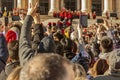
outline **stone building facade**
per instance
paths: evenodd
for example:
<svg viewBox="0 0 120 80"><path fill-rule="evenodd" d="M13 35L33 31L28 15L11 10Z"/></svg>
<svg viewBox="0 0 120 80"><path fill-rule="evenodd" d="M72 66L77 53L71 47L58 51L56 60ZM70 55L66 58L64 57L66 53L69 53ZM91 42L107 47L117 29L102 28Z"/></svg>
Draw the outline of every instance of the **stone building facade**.
<svg viewBox="0 0 120 80"><path fill-rule="evenodd" d="M92 13L90 12L96 11L96 12L98 16L103 16L101 15L107 12L115 12L119 15L117 16L120 17L120 5L119 7L120 3L120 0L39 0L40 6L41 15L42 14L47 14L51 15L54 11L60 11L63 7L67 9L76 10L81 10L83 12ZM10 1L14 1L14 8L23 8L28 9L30 6L35 4L36 0L12 0ZM0 1L4 1L5 0L0 0Z"/></svg>

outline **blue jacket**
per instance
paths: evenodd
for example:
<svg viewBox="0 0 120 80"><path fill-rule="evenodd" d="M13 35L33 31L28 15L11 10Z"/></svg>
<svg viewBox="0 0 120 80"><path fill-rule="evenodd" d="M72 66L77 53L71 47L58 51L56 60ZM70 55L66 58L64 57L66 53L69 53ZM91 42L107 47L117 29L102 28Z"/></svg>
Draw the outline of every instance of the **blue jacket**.
<svg viewBox="0 0 120 80"><path fill-rule="evenodd" d="M82 65L86 72L86 74L89 68L89 56L87 52L86 54L86 51L84 49L82 44L79 44L80 52L70 61L74 63L80 63L78 64Z"/></svg>

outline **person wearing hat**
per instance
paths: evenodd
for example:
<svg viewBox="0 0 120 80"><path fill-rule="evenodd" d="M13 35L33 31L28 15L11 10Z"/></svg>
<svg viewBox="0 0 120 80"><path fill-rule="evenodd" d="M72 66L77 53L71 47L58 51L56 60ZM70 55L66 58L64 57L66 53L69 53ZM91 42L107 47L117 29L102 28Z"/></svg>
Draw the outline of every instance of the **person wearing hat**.
<svg viewBox="0 0 120 80"><path fill-rule="evenodd" d="M9 58L5 67L1 72L0 75L0 80L6 80L7 78L14 69L19 66L19 62L18 51L19 45L19 41L15 40L10 42L7 44L7 46L9 54Z"/></svg>
<svg viewBox="0 0 120 80"><path fill-rule="evenodd" d="M21 25L23 24L16 23L14 24L13 24L9 30L7 32L5 38L6 36L6 40L8 43L15 40L19 40L21 29Z"/></svg>
<svg viewBox="0 0 120 80"><path fill-rule="evenodd" d="M110 54L107 59L107 60L109 67L108 71L103 75L97 76L97 77L90 80L120 80L120 49L117 49L111 52L110 53Z"/></svg>
<svg viewBox="0 0 120 80"><path fill-rule="evenodd" d="M113 43L112 39L107 36L103 36L105 37L102 37L100 44L100 47L102 51L102 53L100 53L99 58L103 59L107 59L108 55L109 57L109 52L113 51Z"/></svg>

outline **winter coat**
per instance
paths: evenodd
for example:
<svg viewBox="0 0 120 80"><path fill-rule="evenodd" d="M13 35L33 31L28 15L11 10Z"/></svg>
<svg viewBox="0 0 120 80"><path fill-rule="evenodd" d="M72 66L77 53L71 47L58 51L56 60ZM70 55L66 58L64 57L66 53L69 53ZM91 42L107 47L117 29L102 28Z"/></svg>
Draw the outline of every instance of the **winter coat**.
<svg viewBox="0 0 120 80"><path fill-rule="evenodd" d="M8 52L7 45L5 38L3 34L0 34L0 74L1 72L4 68L6 64L7 58L8 60L8 54L9 56Z"/></svg>

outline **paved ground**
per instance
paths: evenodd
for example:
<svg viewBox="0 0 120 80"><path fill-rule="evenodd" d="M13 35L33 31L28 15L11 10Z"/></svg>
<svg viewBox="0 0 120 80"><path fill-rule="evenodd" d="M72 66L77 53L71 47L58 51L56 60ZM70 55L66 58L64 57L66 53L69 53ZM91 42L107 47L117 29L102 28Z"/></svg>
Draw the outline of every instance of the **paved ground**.
<svg viewBox="0 0 120 80"><path fill-rule="evenodd" d="M60 19L50 19L43 21L44 25L47 25L49 21L50 22L56 22ZM88 21L88 25L95 24L96 22L96 20L90 19ZM78 24L79 20L80 19L75 19L74 18L73 23L74 26ZM112 22L113 24L118 23L120 23L120 20L112 20ZM111 23L111 20L108 20L109 23Z"/></svg>
<svg viewBox="0 0 120 80"><path fill-rule="evenodd" d="M41 15L40 18L41 18L41 22L43 22L45 26L46 24L47 26L48 22L56 22L60 19L56 18L46 15ZM95 24L96 22L96 20L90 19L88 21L88 25ZM79 21L79 19L74 19L73 22L73 26L77 26ZM120 23L120 19L118 20L114 20L116 19L112 20L112 22L113 24L118 23ZM4 18L0 18L0 21L1 19L4 23ZM12 21L10 17L9 20L10 23ZM111 23L111 20L110 19L107 21ZM99 17L98 16L98 18L99 18Z"/></svg>
<svg viewBox="0 0 120 80"><path fill-rule="evenodd" d="M39 16L41 17L41 21L45 24L43 25L47 25L49 21L50 22L56 22L60 19L52 17L43 15ZM108 21L110 24L112 22L112 24L119 23L120 23L120 19L118 20L113 19L111 22L110 18ZM93 19L89 19L88 22L88 26L92 25L90 24L95 24L96 22L97 21ZM73 22L73 26L74 26L78 25L79 19L74 19ZM97 18L101 18L99 15Z"/></svg>

